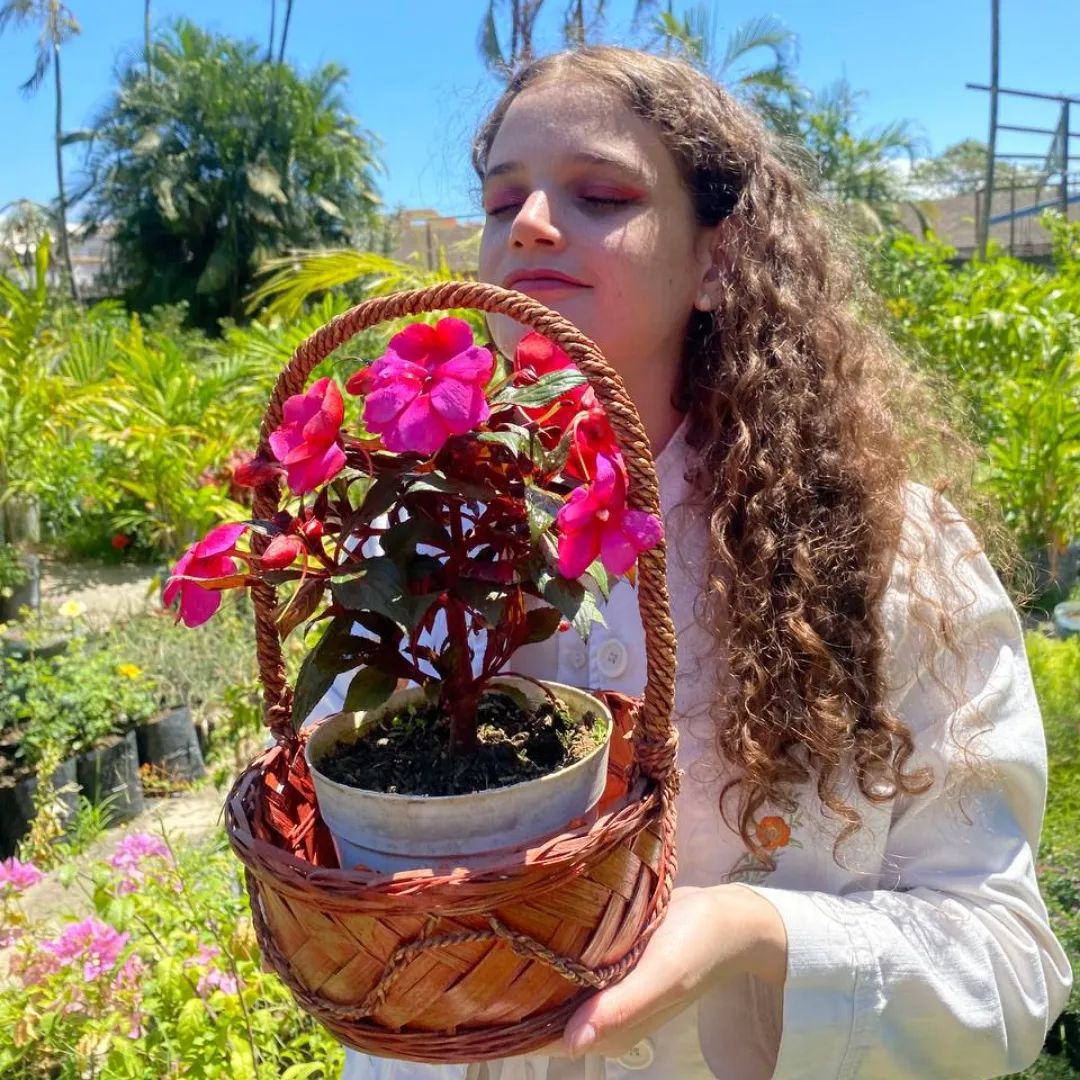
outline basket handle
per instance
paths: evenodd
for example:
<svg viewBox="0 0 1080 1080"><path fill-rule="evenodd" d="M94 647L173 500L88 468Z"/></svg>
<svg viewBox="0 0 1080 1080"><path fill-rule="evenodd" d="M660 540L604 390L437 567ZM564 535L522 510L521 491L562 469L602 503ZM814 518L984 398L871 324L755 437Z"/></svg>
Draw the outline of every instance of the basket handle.
<svg viewBox="0 0 1080 1080"><path fill-rule="evenodd" d="M277 380L260 429L259 454L270 457L268 437L282 422L284 400L303 391L314 367L356 334L383 321L440 310L469 309L505 315L539 332L564 350L585 374L605 409L629 473L628 504L633 508L660 515L658 483L650 445L639 417L619 375L606 363L599 349L567 320L526 295L488 284L472 282L451 282L367 300L331 320L300 344ZM642 703L635 716L635 754L644 774L662 782L674 777L677 737L671 722L674 694L676 642L667 596L665 544L660 544L638 557L638 603L645 635L646 684ZM273 619L277 590L262 581L253 587L258 663L264 691L265 721L280 744L295 740L290 716L292 693L286 680L280 637ZM278 509L281 482L276 477L256 489L253 512L256 518L270 518ZM266 539L255 535L252 542L257 554L266 545Z"/></svg>

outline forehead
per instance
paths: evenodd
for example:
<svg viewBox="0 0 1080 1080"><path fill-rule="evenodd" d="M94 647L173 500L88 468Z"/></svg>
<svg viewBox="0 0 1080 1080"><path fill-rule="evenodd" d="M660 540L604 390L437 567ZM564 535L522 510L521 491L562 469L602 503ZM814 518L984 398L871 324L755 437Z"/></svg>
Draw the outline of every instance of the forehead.
<svg viewBox="0 0 1080 1080"><path fill-rule="evenodd" d="M496 134L487 157L486 171L489 176L503 171L507 165L530 167L540 164L557 164L571 160L608 159L631 166L646 180L654 183L677 174L675 163L654 127L631 110L612 89L593 83L559 83L549 82L523 91L510 105Z"/></svg>

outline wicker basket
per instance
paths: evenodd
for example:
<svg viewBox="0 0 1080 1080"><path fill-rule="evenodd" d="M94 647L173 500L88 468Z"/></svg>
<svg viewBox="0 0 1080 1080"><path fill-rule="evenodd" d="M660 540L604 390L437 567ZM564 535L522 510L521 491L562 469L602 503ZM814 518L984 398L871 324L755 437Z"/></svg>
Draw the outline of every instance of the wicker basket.
<svg viewBox="0 0 1080 1080"><path fill-rule="evenodd" d="M671 723L675 665L675 641L667 601L664 548L662 544L639 557L638 592L646 643L647 683L641 700L606 694L616 718L609 777L598 821L568 824L564 834L508 856L497 870L383 874L339 868L290 719L291 691L286 683L280 641L273 621L274 589L260 584L254 590L259 668L265 692L265 717L277 743L248 766L227 797L226 820L230 843L244 865L257 937L265 957L304 1007L345 1044L372 1054L436 1063L469 1062L526 1053L558 1039L569 1016L587 995L620 979L634 964L666 909L676 868L674 847L677 739ZM530 298L492 285L450 283L364 302L325 325L300 346L278 380L261 428L261 451L280 422L285 398L302 392L313 367L354 334L384 320L457 307L502 314L534 328L564 349L595 387L627 462L630 506L659 513L657 480L648 441L622 384L593 344L564 319ZM257 490L253 516L269 518L279 505L276 482Z"/></svg>

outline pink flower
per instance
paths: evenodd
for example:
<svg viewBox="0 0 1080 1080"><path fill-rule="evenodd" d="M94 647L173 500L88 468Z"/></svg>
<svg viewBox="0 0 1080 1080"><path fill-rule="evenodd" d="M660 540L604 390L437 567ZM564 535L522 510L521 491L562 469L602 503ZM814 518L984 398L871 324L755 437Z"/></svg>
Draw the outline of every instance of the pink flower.
<svg viewBox="0 0 1080 1080"><path fill-rule="evenodd" d="M559 532L557 569L566 578L577 579L598 556L608 572L614 575L624 574L633 566L638 554L655 546L663 537L663 525L657 516L639 510L628 510L625 505L626 485L622 467L603 455L596 458L595 477L591 483L575 489L557 515L556 522Z"/></svg>
<svg viewBox="0 0 1080 1080"><path fill-rule="evenodd" d="M351 377L345 387L351 394L366 394L363 417L368 430L380 436L388 451L435 454L451 435L466 434L491 414L483 391L493 372L493 356L487 349L474 345L471 327L461 319L444 318L434 327L417 322L392 338L385 354Z"/></svg>
<svg viewBox="0 0 1080 1080"><path fill-rule="evenodd" d="M256 455L245 455L236 466L233 471L232 480L238 487L249 488L254 488L273 480L282 472L281 466Z"/></svg>
<svg viewBox="0 0 1080 1080"><path fill-rule="evenodd" d="M305 394L291 396L285 401L283 422L269 437L270 447L275 456L286 468L288 485L295 494L303 494L330 480L344 467L346 460L340 441L340 430L343 417L343 400L337 384L328 376L315 382Z"/></svg>
<svg viewBox="0 0 1080 1080"><path fill-rule="evenodd" d="M552 372L575 367L574 363L564 351L537 331L531 331L520 340L513 359L515 382L520 385L527 385ZM543 443L549 450L555 446L583 406L583 399L587 394L595 402L595 397L588 383L583 383L546 405L523 409L530 418L539 422L544 430L551 433L542 438Z"/></svg>
<svg viewBox="0 0 1080 1080"><path fill-rule="evenodd" d="M239 537L248 527L243 524L223 524L212 529L204 539L190 546L181 557L171 575L163 594L163 606L169 608L179 593L180 601L177 621L182 620L187 627L194 627L208 620L217 610L221 602L220 591L204 588L192 579L212 579L234 575L237 569L231 554Z"/></svg>
<svg viewBox="0 0 1080 1080"><path fill-rule="evenodd" d="M70 965L82 961L84 980L90 981L112 970L129 938L127 933L122 934L92 915L83 921L70 925L54 940L41 942L41 949L45 954L51 956L62 965Z"/></svg>
<svg viewBox="0 0 1080 1080"><path fill-rule="evenodd" d="M303 541L296 535L282 533L276 536L271 540L261 557L262 566L267 569L280 569L290 566L302 553L305 549Z"/></svg>
<svg viewBox="0 0 1080 1080"><path fill-rule="evenodd" d="M20 892L42 880L45 875L31 863L23 863L17 858L13 856L0 862L0 896L7 892Z"/></svg>
<svg viewBox="0 0 1080 1080"><path fill-rule="evenodd" d="M160 877L160 871L167 865L172 865L172 856L166 844L160 839L144 833L133 833L123 838L109 861L110 865L121 872L121 879L116 889L118 896L134 892L148 877ZM149 868L143 865L148 859L151 863Z"/></svg>
<svg viewBox="0 0 1080 1080"><path fill-rule="evenodd" d="M623 460L605 411L590 386L582 399L580 411L573 422L574 435L564 470L566 476L588 481L595 473L597 457L608 457L618 468L623 469Z"/></svg>
<svg viewBox="0 0 1080 1080"><path fill-rule="evenodd" d="M238 983L235 977L219 969L213 962L221 954L218 947L201 944L197 956L185 961L185 968L198 967L202 969L196 988L198 994L205 998L215 989L219 989L228 994L238 993Z"/></svg>

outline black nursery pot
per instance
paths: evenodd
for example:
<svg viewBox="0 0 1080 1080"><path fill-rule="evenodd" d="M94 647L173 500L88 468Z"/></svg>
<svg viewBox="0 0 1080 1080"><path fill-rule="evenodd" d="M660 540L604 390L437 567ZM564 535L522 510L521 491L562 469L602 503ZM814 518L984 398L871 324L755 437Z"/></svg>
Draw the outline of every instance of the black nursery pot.
<svg viewBox="0 0 1080 1080"><path fill-rule="evenodd" d="M40 609L40 559L35 554L28 554L21 557L28 574L27 580L13 589L11 596L7 597L0 596L0 622L9 622L17 620L20 609L25 606L36 612Z"/></svg>
<svg viewBox="0 0 1080 1080"><path fill-rule="evenodd" d="M18 843L28 832L35 815L34 798L38 785L38 778L32 774L19 776L12 773L0 776L0 858L7 858L16 853ZM61 763L52 775L51 782L55 791L69 787L58 796L62 802L65 821L70 821L77 811L79 796L76 759L72 758Z"/></svg>
<svg viewBox="0 0 1080 1080"><path fill-rule="evenodd" d="M152 766L173 780L192 781L205 775L205 766L190 707L178 705L136 729L139 764Z"/></svg>
<svg viewBox="0 0 1080 1080"><path fill-rule="evenodd" d="M134 731L118 736L77 757L77 774L79 783L90 802L100 804L109 801L108 814L110 825L136 817L144 808L144 797L139 772L138 749Z"/></svg>

